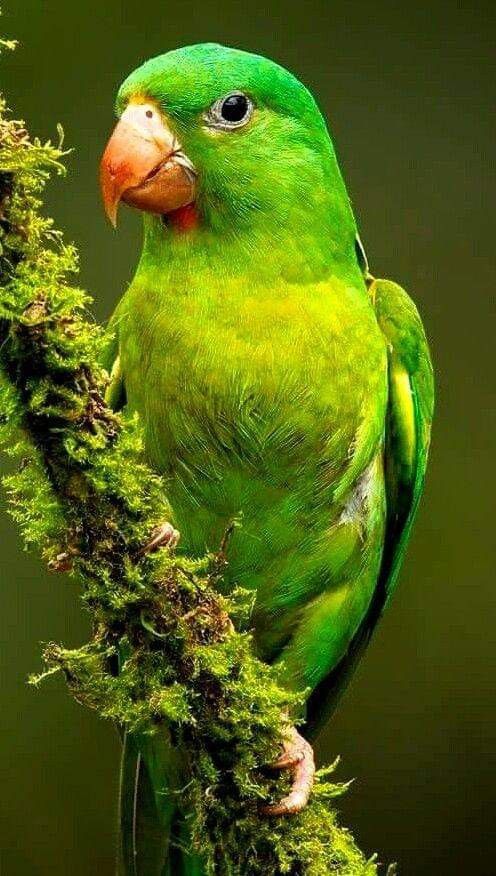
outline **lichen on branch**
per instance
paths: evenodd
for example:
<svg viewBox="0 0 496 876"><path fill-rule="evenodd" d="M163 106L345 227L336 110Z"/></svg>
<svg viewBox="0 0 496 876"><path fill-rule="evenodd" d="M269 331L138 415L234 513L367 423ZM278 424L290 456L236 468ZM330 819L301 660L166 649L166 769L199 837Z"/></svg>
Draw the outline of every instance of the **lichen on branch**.
<svg viewBox="0 0 496 876"><path fill-rule="evenodd" d="M100 365L106 336L89 315L90 297L77 286L78 255L40 210L43 190L51 173L64 173L62 147L30 139L22 122L14 121L0 97L0 442L4 452L14 457L17 469L3 480L12 513L27 544L38 546L51 569L76 576L82 585L82 600L93 621L93 638L76 650L51 643L44 651L46 674L62 670L73 697L124 728L147 734L168 732L186 754L191 778L184 792L193 814L192 844L204 857L208 874L313 876L378 873L374 859L367 862L347 831L338 825L331 802L345 787L330 780L333 766L319 773L310 805L294 819L263 819L258 812L259 802L284 796L287 780L264 771L279 750L284 730L283 713L296 705L296 699L280 686L276 670L256 659L249 633L242 632L237 620L249 611L249 601L241 589L226 599L217 588L224 561L222 554L197 560L179 559L163 549L146 556L140 549L157 525L169 517L164 481L146 464L139 420L110 411L104 400L108 376Z"/></svg>

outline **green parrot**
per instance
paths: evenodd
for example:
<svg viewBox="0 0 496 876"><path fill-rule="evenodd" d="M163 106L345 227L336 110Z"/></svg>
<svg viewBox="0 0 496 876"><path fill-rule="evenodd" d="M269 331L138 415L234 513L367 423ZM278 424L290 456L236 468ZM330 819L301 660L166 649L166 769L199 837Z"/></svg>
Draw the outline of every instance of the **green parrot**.
<svg viewBox="0 0 496 876"><path fill-rule="evenodd" d="M112 376L108 400L138 412L145 429L146 451L152 464L166 476L173 515L153 544L169 544L193 557L218 549L229 530L225 586L241 585L254 591L253 633L260 658L281 664L288 687L308 692L306 737L329 715L394 588L424 482L433 408L433 378L428 346L416 306L396 283L372 278L327 127L312 95L295 77L271 60L214 43L177 49L147 62L124 80L117 97L118 122L101 161L101 182L105 208L114 225L120 200L144 212L144 243L137 271L113 316L107 366ZM121 816L122 836L121 872L127 876L167 876L203 873L201 860L179 850L187 844L185 821L162 789L177 786L181 756L163 740L127 736L123 751ZM294 772L290 796L265 810L267 816L289 815L304 806L311 790L313 759L311 746L294 730L280 763Z"/></svg>

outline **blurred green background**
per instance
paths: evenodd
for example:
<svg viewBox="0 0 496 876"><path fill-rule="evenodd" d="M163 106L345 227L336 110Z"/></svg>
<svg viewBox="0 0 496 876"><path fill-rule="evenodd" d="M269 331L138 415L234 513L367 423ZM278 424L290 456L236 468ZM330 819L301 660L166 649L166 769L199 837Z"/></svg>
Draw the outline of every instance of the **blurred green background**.
<svg viewBox="0 0 496 876"><path fill-rule="evenodd" d="M60 120L73 151L68 180L51 185L48 207L82 255L82 281L95 295L98 318L106 318L131 275L140 240L139 218L123 210L118 236L104 222L96 181L97 162L112 124L113 95L124 75L148 57L189 42L217 40L269 55L297 73L312 89L328 117L374 273L399 280L416 298L431 338L437 373L438 401L432 461L426 493L397 595L319 748L323 759L342 754L341 777L359 777L340 808L366 852L378 851L382 861L398 860L402 876L458 874L489 876L496 872L492 805L495 795L495 583L492 557L494 505L494 245L489 208L494 208L494 3L455 4L446 0L405 4L383 0L360 2L229 0L103 0L4 0L3 32L21 39L19 51L1 63L1 86L18 114L43 138L52 136ZM23 554L15 527L0 514L1 637L3 701L1 712L1 871L5 876L112 875L119 748L115 731L71 701L61 680L50 680L39 693L25 686L26 675L39 667L40 641L82 642L88 623L79 606L77 585L45 574L38 559Z"/></svg>

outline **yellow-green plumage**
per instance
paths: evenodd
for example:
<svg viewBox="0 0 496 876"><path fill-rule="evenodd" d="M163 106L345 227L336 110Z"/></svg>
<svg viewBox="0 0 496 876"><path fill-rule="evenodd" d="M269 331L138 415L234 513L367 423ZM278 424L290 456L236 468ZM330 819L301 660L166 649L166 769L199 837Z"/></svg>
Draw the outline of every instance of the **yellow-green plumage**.
<svg viewBox="0 0 496 876"><path fill-rule="evenodd" d="M257 646L264 659L283 662L289 685L313 691L310 702L314 720L320 718L341 687L379 616L396 573L423 481L432 409L432 376L426 342L418 315L405 293L393 284L367 282L356 248L356 227L329 137L312 97L290 74L262 58L211 45L192 47L155 59L133 74L120 90L119 107L138 93L159 101L200 174L199 225L185 234L149 215L145 220L145 245L136 275L111 322L119 364L114 384L123 387L128 408L138 411L145 426L147 451L154 464L168 475L168 492L183 551L196 555L216 550L233 519L240 522L229 542L226 586L240 584L256 591L253 624ZM245 130L213 134L202 126L203 114L214 100L234 89L248 93L256 104L253 119Z"/></svg>
<svg viewBox="0 0 496 876"><path fill-rule="evenodd" d="M169 475L169 496L184 551L198 555L217 549L232 519L243 518L229 544L227 579L257 590L255 622L261 653L273 659L299 627L297 654L285 648L293 679L304 687L318 682L339 657L367 605L365 596L358 615L355 611L358 572L372 539L362 539L362 529L374 525L377 545L381 545L383 513L382 466L377 457L383 434L386 399L386 348L363 283L356 289L336 279L310 286L280 282L267 288L257 280L219 283L213 272L198 272L189 264L179 277L167 276L163 287L150 282L149 274L133 283L120 312L119 333L128 404L142 414L146 424L148 449L154 463ZM311 615L322 613L322 596L332 590L329 606L340 603L341 625L349 627L345 633L327 624L328 647L310 658L300 627L315 641ZM356 479L367 469L377 497L373 515L353 505ZM372 557L361 583L370 597L377 575L378 557ZM139 309L140 320L124 315ZM330 633L341 643L330 647Z"/></svg>

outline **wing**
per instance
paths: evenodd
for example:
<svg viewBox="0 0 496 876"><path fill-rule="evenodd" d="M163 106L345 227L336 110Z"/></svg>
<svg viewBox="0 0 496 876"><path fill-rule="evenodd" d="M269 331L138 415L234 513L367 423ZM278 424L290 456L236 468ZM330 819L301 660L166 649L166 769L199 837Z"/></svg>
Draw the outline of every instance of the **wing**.
<svg viewBox="0 0 496 876"><path fill-rule="evenodd" d="M369 287L369 293L388 346L389 399L385 446L385 468L387 511L386 535L379 584L383 594L383 607L389 599L396 585L399 570L406 548L424 484L429 449L434 400L434 381L429 349L422 323L416 307L405 291L398 284L385 280L373 280Z"/></svg>
<svg viewBox="0 0 496 876"><path fill-rule="evenodd" d="M424 484L429 448L434 396L433 374L428 345L422 323L415 305L403 289L391 281L374 279L367 273L366 280L380 327L387 341L389 392L387 419L385 426L384 469L387 513L385 538L378 580L370 606L344 657L325 680L313 692L308 702L308 729L311 734L318 732L330 715L348 682L395 587Z"/></svg>

